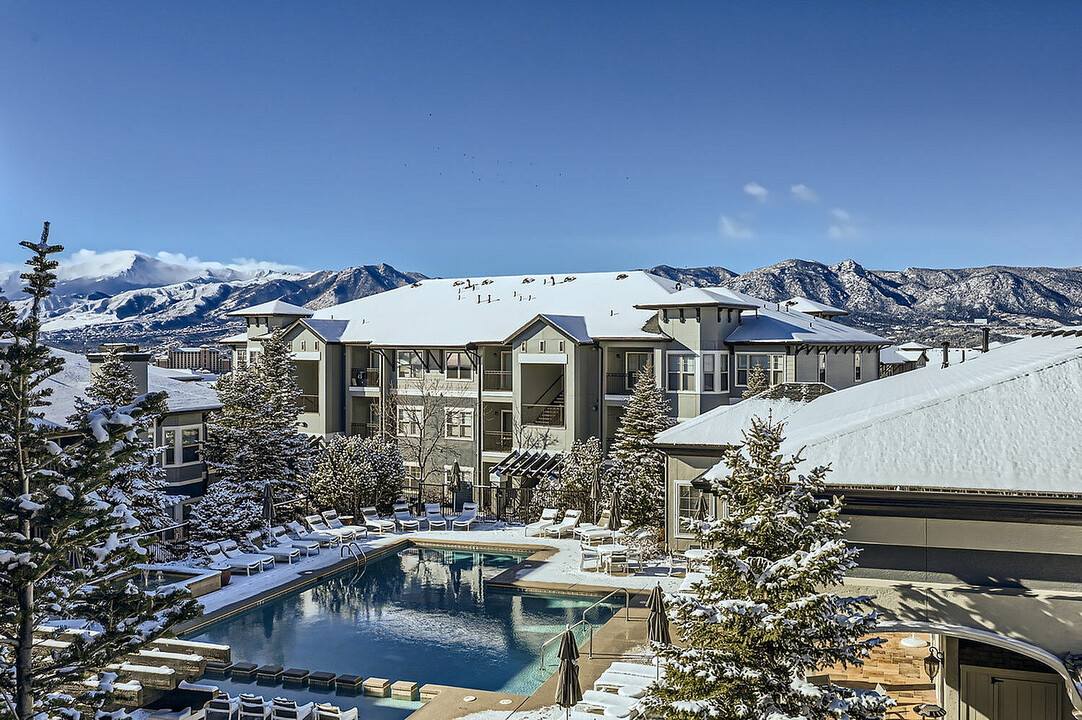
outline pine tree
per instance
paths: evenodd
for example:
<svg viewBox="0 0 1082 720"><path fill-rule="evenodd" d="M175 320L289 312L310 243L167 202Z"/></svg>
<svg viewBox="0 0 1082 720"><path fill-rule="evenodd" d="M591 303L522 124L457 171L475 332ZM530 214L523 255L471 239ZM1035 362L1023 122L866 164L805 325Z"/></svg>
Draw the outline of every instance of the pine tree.
<svg viewBox="0 0 1082 720"><path fill-rule="evenodd" d="M544 508L553 508L561 513L571 509L578 509L592 514L597 509L591 506L590 495L595 473L603 484L604 474L604 454L599 438L591 437L584 440L575 440L568 452L563 454L559 475L542 478L532 492L530 499L530 513L532 517L538 517ZM584 520L594 518L590 515L584 515ZM607 500L602 492L602 499Z"/></svg>
<svg viewBox="0 0 1082 720"><path fill-rule="evenodd" d="M664 455L652 446L654 436L673 425L669 404L664 390L655 383L653 369L649 366L639 373L626 409L609 451L613 466L614 483L620 492L623 517L636 525L660 526L664 519Z"/></svg>
<svg viewBox="0 0 1082 720"><path fill-rule="evenodd" d="M745 399L756 396L770 388L769 378L766 369L760 365L754 365L748 370L747 377L747 386L741 397Z"/></svg>
<svg viewBox="0 0 1082 720"><path fill-rule="evenodd" d="M742 445L724 458L730 475L713 488L727 508L728 516L696 530L703 546L715 549L708 562L705 581L698 586L698 597L677 596L670 613L686 647L665 646L660 653L669 660L664 677L647 700L652 717L679 720L704 718L768 720L878 719L894 701L870 692L806 682L806 677L838 663L859 665L882 640L867 637L876 630L876 615L864 612L868 597L842 597L827 589L841 584L847 571L854 566L857 550L848 548L842 536L848 526L839 516L842 509L840 499L825 500L815 497L824 490L825 467L814 468L808 475L794 475L800 456L782 457L783 425L756 418Z"/></svg>
<svg viewBox="0 0 1082 720"><path fill-rule="evenodd" d="M358 517L360 508L370 506L387 506L400 496L406 471L397 443L380 437L334 436L328 443L324 452L317 456L309 482L310 496L317 506L346 510Z"/></svg>
<svg viewBox="0 0 1082 720"><path fill-rule="evenodd" d="M128 506L145 531L165 527L171 522L171 506L164 490L164 471L157 462L157 452L153 439L154 422L167 410L167 393L149 393L142 399L146 409L135 426L136 438L131 444L132 450L130 461L114 472L110 501ZM76 409L82 415L101 405L126 406L136 401L136 385L131 369L123 362L119 348L114 347L109 350L86 390L86 399L76 398Z"/></svg>
<svg viewBox="0 0 1082 720"><path fill-rule="evenodd" d="M297 422L301 394L289 349L279 329L264 342L263 351L254 363L242 365L217 380L216 389L222 408L209 416L204 454L207 465L216 472L217 478L208 492L192 509L192 532L195 539L219 539L225 537L241 541L246 533L262 526L262 513L244 514L253 507L261 508L264 489L268 482L279 493L291 494L310 472L313 449L311 441L298 429ZM226 529L226 535L211 535L212 529Z"/></svg>
<svg viewBox="0 0 1082 720"><path fill-rule="evenodd" d="M79 417L62 445L52 438L55 428L40 421L51 391L43 384L62 370L63 362L40 341L42 308L55 286L56 261L50 257L63 249L48 242L49 223L45 224L40 243L21 242L31 253L28 272L22 274L29 303L22 320L9 300L0 299L0 514L0 716L17 719L68 717L101 706L106 686L90 688L82 683L96 678L109 683L97 670L144 646L177 621L194 615L194 604L183 590L151 595L120 579L140 557L139 549L123 539L137 524L127 507L112 503L108 492L115 471L130 461L135 428L146 410L142 400L122 406L106 403ZM47 651L34 646L34 630L49 620L76 620L92 624L99 632Z"/></svg>

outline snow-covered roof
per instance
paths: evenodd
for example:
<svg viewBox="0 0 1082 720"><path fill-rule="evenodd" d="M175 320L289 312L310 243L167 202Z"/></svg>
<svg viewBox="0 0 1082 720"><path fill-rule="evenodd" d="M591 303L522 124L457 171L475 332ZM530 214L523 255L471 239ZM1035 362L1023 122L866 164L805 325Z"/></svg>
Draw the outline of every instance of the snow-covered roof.
<svg viewBox="0 0 1082 720"><path fill-rule="evenodd" d="M85 356L53 348L50 353L63 359L64 366L61 372L45 381L44 386L52 389L52 395L47 399L51 404L41 409L47 422L60 426L66 426L68 417L75 412L75 397L85 397L85 391L90 379L90 364ZM168 392L167 404L170 412L185 412L218 409L220 405L216 392L209 382L176 379L182 372L148 365L148 389L152 392Z"/></svg>
<svg viewBox="0 0 1082 720"><path fill-rule="evenodd" d="M464 279L430 279L316 311L312 319L348 321L340 341L396 347L460 347L473 343L501 344L540 315L580 342L608 339L666 339L664 333L645 328L657 311L678 297L677 305L695 304L758 309L758 318L745 311L740 331L753 342L886 343L885 339L838 324L800 314L773 311L756 298L723 288L682 288L678 283L643 271L587 273L570 276L510 276Z"/></svg>
<svg viewBox="0 0 1082 720"><path fill-rule="evenodd" d="M272 316L271 315L307 317L313 316L313 311L284 301L279 299L254 306L226 313L226 317Z"/></svg>
<svg viewBox="0 0 1082 720"><path fill-rule="evenodd" d="M1002 492L1082 493L1082 427L1078 419L1078 406L1082 396L1082 338L1078 335L1040 336L1014 342L945 369L929 367L859 385L820 397L787 416L785 452L792 453L804 447L805 467L831 464L828 483L849 486L910 487ZM740 408L742 404L705 413L697 420L702 436L726 436L737 421L724 415ZM715 466L707 476L724 477L725 466Z"/></svg>
<svg viewBox="0 0 1082 720"><path fill-rule="evenodd" d="M308 318L300 321L327 342L341 342L342 335L348 326L348 321L344 320L335 320Z"/></svg>
<svg viewBox="0 0 1082 720"><path fill-rule="evenodd" d="M750 428L752 418L770 416L776 421L785 420L806 403L785 399L772 400L754 397L729 406L724 406L682 422L658 434L655 438L656 443L662 445L712 446L717 447L731 446L743 442L743 432Z"/></svg>
<svg viewBox="0 0 1082 720"><path fill-rule="evenodd" d="M795 296L780 304L783 306L799 312L813 314L817 313L828 315L849 315L848 311L820 302L801 296Z"/></svg>
<svg viewBox="0 0 1082 720"><path fill-rule="evenodd" d="M904 364L910 362L916 362L920 360L922 356L927 357L924 350L918 349L910 349L897 346L891 346L880 349L880 362L884 364Z"/></svg>
<svg viewBox="0 0 1082 720"><path fill-rule="evenodd" d="M931 346L925 345L919 342L913 341L902 343L897 346L904 350L928 350L932 349Z"/></svg>
<svg viewBox="0 0 1082 720"><path fill-rule="evenodd" d="M222 344L226 344L247 343L249 338L247 332L245 331L225 338L220 341Z"/></svg>

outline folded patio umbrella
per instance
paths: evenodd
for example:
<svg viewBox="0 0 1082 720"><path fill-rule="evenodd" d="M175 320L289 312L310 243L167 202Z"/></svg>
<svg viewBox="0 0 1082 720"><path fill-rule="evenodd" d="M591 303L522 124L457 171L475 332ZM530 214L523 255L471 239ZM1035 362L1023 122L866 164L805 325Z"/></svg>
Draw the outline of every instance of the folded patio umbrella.
<svg viewBox="0 0 1082 720"><path fill-rule="evenodd" d="M651 591L647 604L650 611L648 619L648 639L652 642L671 644L671 639L665 601L660 583Z"/></svg>
<svg viewBox="0 0 1082 720"><path fill-rule="evenodd" d="M555 698L555 703L568 710L582 700L582 692L579 681L578 674L579 670L577 660L579 654L575 637L572 631L569 627L563 634L557 656L560 660Z"/></svg>
<svg viewBox="0 0 1082 720"><path fill-rule="evenodd" d="M703 522L709 517L710 513L705 493L700 491L698 502L695 510L693 514L693 519L698 522Z"/></svg>
<svg viewBox="0 0 1082 720"><path fill-rule="evenodd" d="M622 522L620 506L620 500L618 491L613 490L610 506L610 514L608 526L608 530L616 531L620 529Z"/></svg>
<svg viewBox="0 0 1082 720"><path fill-rule="evenodd" d="M266 481L264 485L263 510L264 518L269 526L274 525L274 500L272 482Z"/></svg>
<svg viewBox="0 0 1082 720"><path fill-rule="evenodd" d="M594 514L594 521L596 522L599 512L599 502L601 498L600 476L600 472L599 468L595 466L593 470L593 474L590 486L590 501Z"/></svg>

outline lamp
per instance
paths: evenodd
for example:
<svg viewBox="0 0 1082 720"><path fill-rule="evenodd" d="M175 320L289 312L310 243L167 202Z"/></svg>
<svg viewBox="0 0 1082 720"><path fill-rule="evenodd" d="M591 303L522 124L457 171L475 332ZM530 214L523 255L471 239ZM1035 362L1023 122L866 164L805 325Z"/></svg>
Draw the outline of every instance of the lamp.
<svg viewBox="0 0 1082 720"><path fill-rule="evenodd" d="M928 646L929 643L921 638L919 638L912 632L909 637L903 638L900 642L901 645L908 648L922 648Z"/></svg>
<svg viewBox="0 0 1082 720"><path fill-rule="evenodd" d="M943 663L943 658L942 653L934 646L929 648L929 653L923 662L926 673L930 681L934 682Z"/></svg>

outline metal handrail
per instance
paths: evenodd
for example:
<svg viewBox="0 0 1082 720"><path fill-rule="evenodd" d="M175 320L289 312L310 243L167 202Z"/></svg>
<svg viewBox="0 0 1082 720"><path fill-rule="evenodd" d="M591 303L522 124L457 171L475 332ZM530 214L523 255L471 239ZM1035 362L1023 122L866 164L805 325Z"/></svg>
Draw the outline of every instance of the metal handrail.
<svg viewBox="0 0 1082 720"><path fill-rule="evenodd" d="M552 643L562 638L566 630L574 630L582 624L589 628L589 637L591 650L592 652L593 630L593 626L588 623L584 620L580 621L567 627L565 631L551 638L543 643L540 649L539 656L539 670L544 671L544 660L546 647Z"/></svg>
<svg viewBox="0 0 1082 720"><path fill-rule="evenodd" d="M582 623L587 622L587 615L589 611L597 607L613 596L620 592L624 593L625 599L625 620L630 622L630 592L625 588L617 588L585 609L582 614ZM593 658L593 632L591 631L589 642L588 657ZM618 612L613 616L614 617L618 616Z"/></svg>

